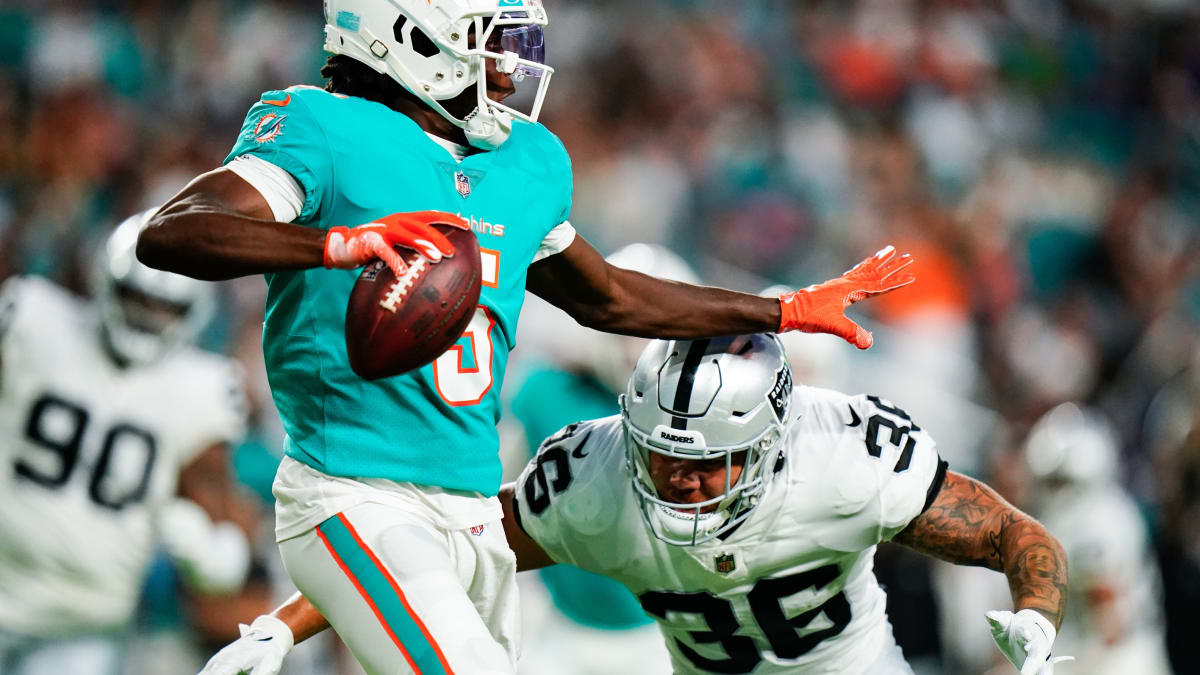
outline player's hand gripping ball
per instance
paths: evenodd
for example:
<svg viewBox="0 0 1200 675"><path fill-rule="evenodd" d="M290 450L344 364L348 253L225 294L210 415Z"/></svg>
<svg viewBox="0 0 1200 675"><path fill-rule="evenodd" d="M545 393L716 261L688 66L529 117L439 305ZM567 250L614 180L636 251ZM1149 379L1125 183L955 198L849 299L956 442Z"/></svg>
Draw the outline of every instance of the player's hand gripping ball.
<svg viewBox="0 0 1200 675"><path fill-rule="evenodd" d="M463 220L451 214L439 214L428 217L429 224L452 245L453 254L441 256L440 262L435 262L416 250L409 248L394 248L403 265L397 266L380 259L369 263L360 274L351 294L346 312L345 337L351 369L362 378L372 380L403 374L432 362L457 341L474 315L481 291L481 260L477 238Z"/></svg>
<svg viewBox="0 0 1200 675"><path fill-rule="evenodd" d="M444 235L432 226L437 223L453 225L462 229L469 229L468 223L456 215L438 211L395 213L353 228L342 226L333 227L326 232L323 260L325 268L356 269L380 258L398 277L405 272L406 264L394 247L399 246L419 250L429 261L438 262L444 256L454 255L454 247Z"/></svg>

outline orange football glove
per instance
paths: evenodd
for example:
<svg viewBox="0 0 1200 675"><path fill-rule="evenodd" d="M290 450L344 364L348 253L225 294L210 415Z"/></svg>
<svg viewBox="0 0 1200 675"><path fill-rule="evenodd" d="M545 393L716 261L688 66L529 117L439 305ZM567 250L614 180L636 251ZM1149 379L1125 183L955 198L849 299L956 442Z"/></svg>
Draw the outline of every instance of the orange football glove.
<svg viewBox="0 0 1200 675"><path fill-rule="evenodd" d="M340 226L332 228L327 232L324 251L324 267L329 268L352 269L362 266L375 259L381 259L398 278L408 269L401 255L395 251L394 246L402 246L416 250L432 262L439 262L443 256L452 256L455 248L444 235L433 227L434 224L446 224L466 230L470 225L457 215L438 211L422 211L388 215L374 222L351 228Z"/></svg>
<svg viewBox="0 0 1200 675"><path fill-rule="evenodd" d="M844 316L845 309L864 298L892 291L911 283L916 279L914 273L897 274L914 262L910 254L896 255L894 246L888 246L861 262L838 278L780 295L781 317L779 332L794 330L813 333L828 333L839 336L861 349L868 349L874 343L871 333Z"/></svg>

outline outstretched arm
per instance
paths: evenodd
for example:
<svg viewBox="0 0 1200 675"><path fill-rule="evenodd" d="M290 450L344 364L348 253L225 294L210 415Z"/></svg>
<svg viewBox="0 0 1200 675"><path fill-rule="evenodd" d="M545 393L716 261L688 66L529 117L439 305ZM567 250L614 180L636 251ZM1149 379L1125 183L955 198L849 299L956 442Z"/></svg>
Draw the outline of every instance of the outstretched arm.
<svg viewBox="0 0 1200 675"><path fill-rule="evenodd" d="M897 256L891 246L868 258L840 278L771 299L727 290L666 281L611 265L580 236L567 249L531 265L526 288L568 313L580 324L608 332L650 338L683 339L793 330L833 333L865 350L872 342L871 334L845 317L843 311L852 304L867 297L896 289L915 280L912 274L901 271L911 263L909 255Z"/></svg>
<svg viewBox="0 0 1200 675"><path fill-rule="evenodd" d="M1056 629L1061 625L1065 610L1068 580L1066 555L1059 543L1040 523L1012 506L985 484L955 472L947 472L945 483L932 505L895 537L894 541L924 554L957 564L981 566L1006 574L1015 609L1035 609L1050 620Z"/></svg>

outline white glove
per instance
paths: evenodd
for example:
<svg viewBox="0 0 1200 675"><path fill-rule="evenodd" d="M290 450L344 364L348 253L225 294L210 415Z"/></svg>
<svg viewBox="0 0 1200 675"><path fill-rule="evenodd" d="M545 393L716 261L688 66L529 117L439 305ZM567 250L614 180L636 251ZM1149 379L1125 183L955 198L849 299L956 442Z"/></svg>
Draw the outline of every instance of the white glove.
<svg viewBox="0 0 1200 675"><path fill-rule="evenodd" d="M992 636L1000 650L1019 671L1023 675L1053 675L1054 665L1061 661L1074 659L1070 656L1050 658L1052 644L1056 636L1056 631L1053 625L1045 616L1033 609L1024 609L1015 613L1008 611L987 611L986 617L990 625Z"/></svg>
<svg viewBox="0 0 1200 675"><path fill-rule="evenodd" d="M275 616L263 615L256 618L251 625L239 624L240 638L226 646L211 658L199 675L277 675L281 668L283 659L294 645L294 636L286 624Z"/></svg>

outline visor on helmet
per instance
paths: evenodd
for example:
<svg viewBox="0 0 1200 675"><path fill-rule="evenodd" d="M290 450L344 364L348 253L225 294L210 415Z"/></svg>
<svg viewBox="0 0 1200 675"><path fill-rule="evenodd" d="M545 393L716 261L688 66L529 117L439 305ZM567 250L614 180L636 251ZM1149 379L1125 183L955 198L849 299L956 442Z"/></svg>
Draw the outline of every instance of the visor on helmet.
<svg viewBox="0 0 1200 675"><path fill-rule="evenodd" d="M503 29L501 39L501 47L506 56L511 53L516 55L516 64L511 73L515 81L519 82L526 77L542 77L545 73L544 65L546 61L544 33L541 26L535 25L526 25L517 27L508 27Z"/></svg>
<svg viewBox="0 0 1200 675"><path fill-rule="evenodd" d="M471 50L467 53L495 61L497 70L509 76L517 86L516 101L500 102L492 100L486 96L486 77L480 76L477 81L481 104L490 109L503 112L528 121L536 121L539 117L549 79L555 70L546 65L545 37L542 24L534 22L527 12L510 12L501 12L496 18L478 18L477 28L481 28L484 36L482 49ZM537 80L536 88L526 91L520 84L528 78Z"/></svg>

